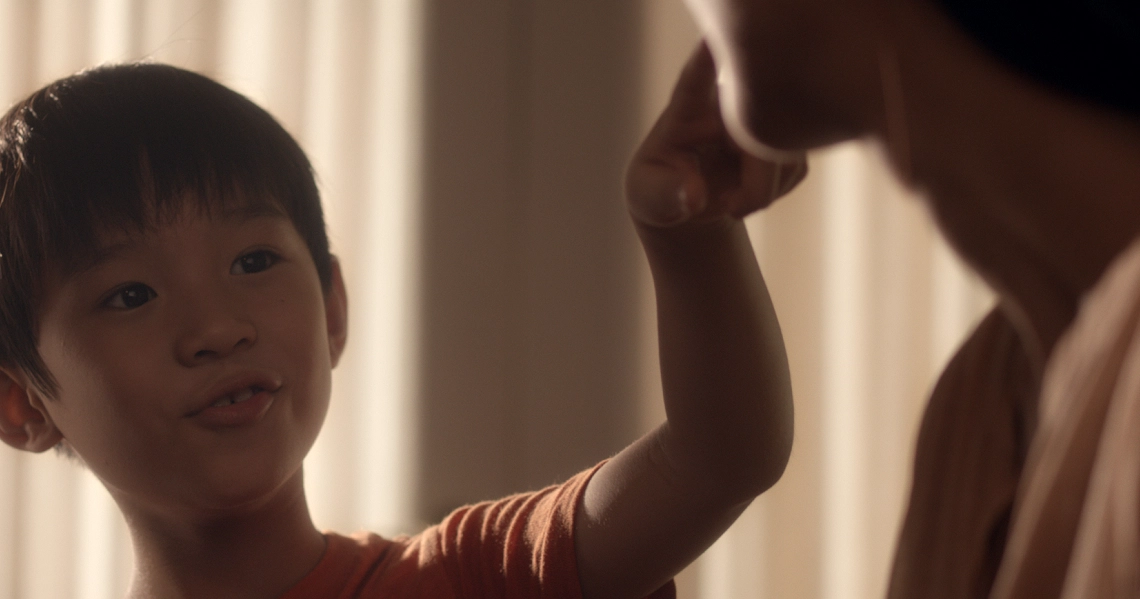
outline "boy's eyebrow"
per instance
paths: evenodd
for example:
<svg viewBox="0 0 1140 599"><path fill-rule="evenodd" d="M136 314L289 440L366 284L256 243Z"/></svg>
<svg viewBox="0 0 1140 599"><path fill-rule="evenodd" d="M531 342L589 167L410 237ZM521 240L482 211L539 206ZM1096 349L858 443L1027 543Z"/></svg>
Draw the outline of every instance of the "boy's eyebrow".
<svg viewBox="0 0 1140 599"><path fill-rule="evenodd" d="M128 239L110 244L99 245L74 262L71 271L71 275L80 275L95 268L109 260L118 254L122 253L135 243L129 236ZM288 217L282 210L271 204L254 204L250 203L223 210L219 215L219 219L238 223L242 223L259 218L268 217Z"/></svg>
<svg viewBox="0 0 1140 599"><path fill-rule="evenodd" d="M120 242L98 246L92 249L82 257L75 260L69 270L71 276L75 276L80 275L94 269L100 265L108 261L116 255L122 253L132 245L132 241L128 240Z"/></svg>

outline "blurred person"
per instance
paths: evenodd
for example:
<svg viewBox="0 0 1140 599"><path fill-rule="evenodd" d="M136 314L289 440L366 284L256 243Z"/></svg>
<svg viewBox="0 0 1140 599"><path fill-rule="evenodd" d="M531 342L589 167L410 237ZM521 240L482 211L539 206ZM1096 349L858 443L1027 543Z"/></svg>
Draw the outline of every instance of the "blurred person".
<svg viewBox="0 0 1140 599"><path fill-rule="evenodd" d="M917 444L912 492L889 587L890 598L1019 599L1136 597L1140 592L1140 288L1140 76L1140 4L1126 0L1019 2L1012 0L686 0L716 58L723 120L737 143L754 154L776 159L845 140L871 139L884 150L898 178L921 194L943 237L998 295L998 304L951 360L932 392Z"/></svg>
<svg viewBox="0 0 1140 599"><path fill-rule="evenodd" d="M554 487L459 509L416 536L387 539L365 532L349 536L316 530L310 517L302 483L302 462L323 424L330 396L331 373L346 346L348 314L342 271L329 249L316 183L304 152L270 115L244 97L202 76L163 64L131 64L96 68L52 83L15 105L0 122L0 439L17 449L40 453L55 447L83 463L105 486L128 522L136 557L130 598L411 597L672 598L672 577L705 550L784 471L792 439L791 389L781 333L741 218L772 201L804 178L806 163L758 160L739 152L720 123L712 59L700 50L687 68L667 110L634 159L627 180L629 208L653 272L657 295L666 423L612 458Z"/></svg>

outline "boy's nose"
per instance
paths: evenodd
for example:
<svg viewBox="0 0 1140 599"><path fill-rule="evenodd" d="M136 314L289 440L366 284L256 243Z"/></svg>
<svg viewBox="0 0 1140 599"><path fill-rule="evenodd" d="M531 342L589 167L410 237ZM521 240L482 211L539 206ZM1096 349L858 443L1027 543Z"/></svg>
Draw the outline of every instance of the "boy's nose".
<svg viewBox="0 0 1140 599"><path fill-rule="evenodd" d="M257 335L256 328L247 320L230 316L211 319L197 327L179 340L177 351L179 360L187 367L226 357L236 352L251 346L256 342Z"/></svg>

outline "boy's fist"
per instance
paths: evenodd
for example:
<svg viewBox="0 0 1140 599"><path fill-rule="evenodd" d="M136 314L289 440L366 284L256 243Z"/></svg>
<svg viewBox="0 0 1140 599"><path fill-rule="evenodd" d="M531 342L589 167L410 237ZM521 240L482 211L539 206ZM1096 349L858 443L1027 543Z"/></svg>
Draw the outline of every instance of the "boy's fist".
<svg viewBox="0 0 1140 599"><path fill-rule="evenodd" d="M721 118L714 62L706 46L702 43L689 59L674 90L670 102L634 156L626 175L626 192L630 211L636 221L645 225L661 227L690 222L703 222L728 217L739 218L767 206L798 184L807 173L806 159L801 155L787 162L779 163L760 159L743 152L728 134Z"/></svg>

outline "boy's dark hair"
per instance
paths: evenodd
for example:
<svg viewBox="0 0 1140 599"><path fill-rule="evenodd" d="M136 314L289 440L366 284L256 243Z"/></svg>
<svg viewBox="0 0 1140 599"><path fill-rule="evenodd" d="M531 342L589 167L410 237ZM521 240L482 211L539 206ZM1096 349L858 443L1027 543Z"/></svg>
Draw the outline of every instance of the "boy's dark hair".
<svg viewBox="0 0 1140 599"><path fill-rule="evenodd" d="M102 231L142 231L177 218L188 205L210 215L231 208L269 209L288 216L307 244L325 290L331 282L331 261L318 191L309 161L295 140L266 112L245 97L201 75L167 65L141 63L100 67L53 82L15 105L0 120L0 365L22 369L36 386L51 397L58 388L37 350L38 305L42 300L45 272L65 276L76 272L98 249Z"/></svg>

